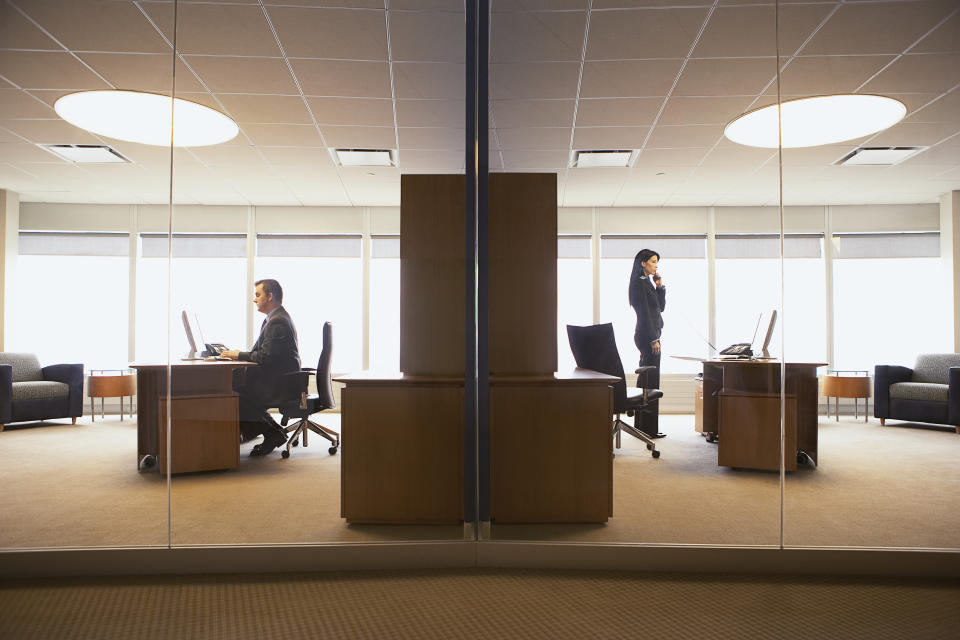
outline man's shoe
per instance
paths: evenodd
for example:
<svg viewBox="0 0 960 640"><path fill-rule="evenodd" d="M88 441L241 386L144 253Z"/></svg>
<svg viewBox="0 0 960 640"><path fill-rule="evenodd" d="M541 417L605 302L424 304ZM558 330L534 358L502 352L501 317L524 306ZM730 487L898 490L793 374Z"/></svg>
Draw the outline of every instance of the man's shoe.
<svg viewBox="0 0 960 640"><path fill-rule="evenodd" d="M277 448L285 444L287 440L286 436L279 431L265 433L263 442L253 447L250 454L253 457L263 456L267 455Z"/></svg>

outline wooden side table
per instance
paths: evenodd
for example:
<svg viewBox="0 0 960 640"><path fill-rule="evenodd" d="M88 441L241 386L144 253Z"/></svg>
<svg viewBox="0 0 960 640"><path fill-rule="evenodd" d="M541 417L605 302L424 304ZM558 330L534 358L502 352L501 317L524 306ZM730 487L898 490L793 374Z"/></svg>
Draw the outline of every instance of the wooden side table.
<svg viewBox="0 0 960 640"><path fill-rule="evenodd" d="M827 416L829 416L829 401L831 397L835 398L835 420L839 421L839 412L838 407L840 398L852 398L855 402L855 418L858 418L858 409L857 398L865 398L864 421L868 421L868 409L871 392L870 385L871 379L867 371L828 370L824 378L823 393L827 400Z"/></svg>
<svg viewBox="0 0 960 640"><path fill-rule="evenodd" d="M130 417L133 418L133 397L136 392L136 373L131 369L122 369L112 370L97 369L91 370L88 379L88 395L90 399L92 420L95 421L94 398L101 398L101 418L104 419L104 397L120 397L121 401L120 419L123 420L124 414L124 396L130 396Z"/></svg>

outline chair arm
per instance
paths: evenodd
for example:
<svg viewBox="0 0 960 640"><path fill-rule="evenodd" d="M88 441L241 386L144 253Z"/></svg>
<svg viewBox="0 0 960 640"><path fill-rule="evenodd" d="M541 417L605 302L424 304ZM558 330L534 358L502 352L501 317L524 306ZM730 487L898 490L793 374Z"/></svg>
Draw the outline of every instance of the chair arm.
<svg viewBox="0 0 960 640"><path fill-rule="evenodd" d="M278 381L278 386L282 396L291 400L295 398L299 399L302 405L307 393L310 372L306 371L300 370L283 374Z"/></svg>
<svg viewBox="0 0 960 640"><path fill-rule="evenodd" d="M876 365L874 379L874 405L875 417L880 418L886 418L891 417L889 414L889 389L890 385L900 382L909 382L912 378L913 370L907 367L894 365Z"/></svg>
<svg viewBox="0 0 960 640"><path fill-rule="evenodd" d="M637 386L640 387L646 388L647 377L650 371L657 369L656 366L649 365L647 366L639 366L635 371L636 375L638 373ZM643 384L641 384L641 380L643 380Z"/></svg>
<svg viewBox="0 0 960 640"><path fill-rule="evenodd" d="M6 364L0 364L0 424L5 424L11 421L12 414L12 365Z"/></svg>
<svg viewBox="0 0 960 640"><path fill-rule="evenodd" d="M45 367L41 370L44 380L65 383L69 388L69 417L76 417L82 415L84 364L57 364Z"/></svg>
<svg viewBox="0 0 960 640"><path fill-rule="evenodd" d="M948 423L956 426L960 426L960 367L950 367L948 373Z"/></svg>

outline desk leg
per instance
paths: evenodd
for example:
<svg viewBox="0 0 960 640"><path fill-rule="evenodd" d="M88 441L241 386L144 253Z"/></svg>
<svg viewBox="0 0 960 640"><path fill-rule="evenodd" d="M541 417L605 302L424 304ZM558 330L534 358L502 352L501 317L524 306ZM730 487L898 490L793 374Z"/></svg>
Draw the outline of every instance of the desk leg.
<svg viewBox="0 0 960 640"><path fill-rule="evenodd" d="M835 400L834 404L835 412L835 421L839 422L839 397L836 397Z"/></svg>
<svg viewBox="0 0 960 640"><path fill-rule="evenodd" d="M868 422L869 408L869 397L865 398L865 415L864 422L866 423Z"/></svg>
<svg viewBox="0 0 960 640"><path fill-rule="evenodd" d="M123 421L124 413L124 396L120 396L121 406L120 417L120 421Z"/></svg>
<svg viewBox="0 0 960 640"><path fill-rule="evenodd" d="M91 396L90 400L91 406L91 418L92 422L95 422L95 409L94 400Z"/></svg>
<svg viewBox="0 0 960 640"><path fill-rule="evenodd" d="M855 409L855 420L859 420L859 416L858 409L859 411L858 404L858 399L854 397Z"/></svg>
<svg viewBox="0 0 960 640"><path fill-rule="evenodd" d="M105 398L101 397L101 418L105 420L104 404L105 406Z"/></svg>

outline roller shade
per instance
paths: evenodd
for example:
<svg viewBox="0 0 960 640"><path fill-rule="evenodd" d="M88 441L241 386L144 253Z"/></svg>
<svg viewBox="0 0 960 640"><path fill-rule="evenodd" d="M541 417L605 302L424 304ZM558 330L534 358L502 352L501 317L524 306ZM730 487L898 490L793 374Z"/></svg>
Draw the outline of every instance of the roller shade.
<svg viewBox="0 0 960 640"><path fill-rule="evenodd" d="M242 258L246 257L246 236L242 234L174 234L172 240L172 254L174 258L202 258L209 257L214 258L233 257ZM168 234L141 234L141 255L145 258L166 258L168 254Z"/></svg>
<svg viewBox="0 0 960 640"><path fill-rule="evenodd" d="M601 236L601 258L628 258L633 259L640 250L646 248L656 251L665 259L706 258L706 235L663 235L657 236L645 235L643 236Z"/></svg>
<svg viewBox="0 0 960 640"><path fill-rule="evenodd" d="M565 259L589 259L591 256L591 240L590 236L562 236L558 237L558 258Z"/></svg>
<svg viewBox="0 0 960 640"><path fill-rule="evenodd" d="M939 233L875 233L873 234L834 234L835 258L840 259L865 258L887 258L940 257L940 240Z"/></svg>
<svg viewBox="0 0 960 640"><path fill-rule="evenodd" d="M748 235L717 235L716 240L716 258L723 259L760 258L778 259L780 255L780 235L768 234L750 234ZM784 258L820 258L822 253L822 236L814 234L793 234L784 236Z"/></svg>
<svg viewBox="0 0 960 640"><path fill-rule="evenodd" d="M354 257L359 258L361 254L361 236L357 235L279 235L257 234L257 256L262 257Z"/></svg>
<svg viewBox="0 0 960 640"><path fill-rule="evenodd" d="M371 258L400 258L400 240L399 236L373 236L371 239Z"/></svg>
<svg viewBox="0 0 960 640"><path fill-rule="evenodd" d="M18 254L23 255L61 255L84 256L129 256L129 233L67 233L45 232L18 232Z"/></svg>

